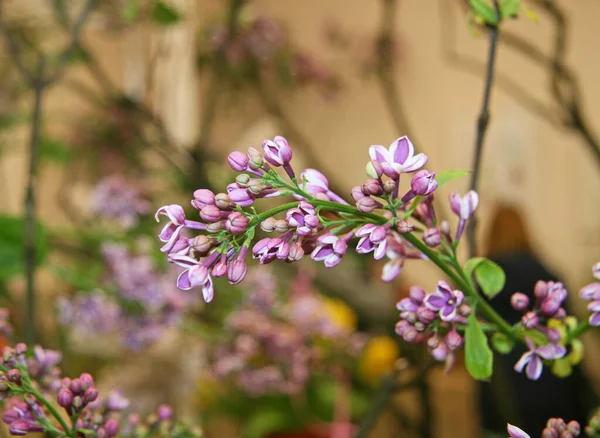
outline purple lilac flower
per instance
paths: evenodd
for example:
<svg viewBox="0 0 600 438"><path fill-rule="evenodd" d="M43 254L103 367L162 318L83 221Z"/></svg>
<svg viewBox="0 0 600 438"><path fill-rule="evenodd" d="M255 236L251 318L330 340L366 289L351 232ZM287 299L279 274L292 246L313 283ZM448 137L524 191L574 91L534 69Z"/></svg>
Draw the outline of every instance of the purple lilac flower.
<svg viewBox="0 0 600 438"><path fill-rule="evenodd" d="M450 193L450 203L452 211L459 217L459 223L455 239L459 240L463 233L466 222L473 214L479 203L479 198L478 193L472 190L462 197L456 193Z"/></svg>
<svg viewBox="0 0 600 438"><path fill-rule="evenodd" d="M301 201L296 208L292 208L286 212L286 219L289 225L296 228L296 233L301 236L310 234L319 227L320 223L315 208L311 205L303 201Z"/></svg>
<svg viewBox="0 0 600 438"><path fill-rule="evenodd" d="M369 150L370 159L379 162L382 166L383 170L386 175L394 180L398 179L400 174L413 172L424 166L428 160L427 156L421 153L414 156L414 146L408 137L404 136L394 141L388 149L380 145L372 145Z"/></svg>
<svg viewBox="0 0 600 438"><path fill-rule="evenodd" d="M454 290L444 281L439 281L435 293L428 295L425 299L424 304L430 309L439 313L440 317L443 321L453 321L457 313L457 308L464 302L464 294L458 290Z"/></svg>
<svg viewBox="0 0 600 438"><path fill-rule="evenodd" d="M137 225L141 216L147 215L150 211L150 203L144 197L138 187L129 183L122 175L115 175L102 179L96 186L92 198L92 207L94 212L105 217L118 220L122 227L129 229Z"/></svg>
<svg viewBox="0 0 600 438"><path fill-rule="evenodd" d="M377 226L373 224L366 224L357 230L356 235L359 239L356 250L360 254L365 254L373 252L375 260L379 260L386 255L388 245L387 234L389 227L383 226Z"/></svg>
<svg viewBox="0 0 600 438"><path fill-rule="evenodd" d="M526 376L532 380L537 380L541 376L543 369L543 360L547 360L558 359L562 357L566 354L566 348L561 345L550 344L537 347L535 345L531 339L527 337L526 340L529 350L523 354L519 361L516 363L514 369L521 374L526 367Z"/></svg>
<svg viewBox="0 0 600 438"><path fill-rule="evenodd" d="M535 305L535 307L541 316L548 318L555 318L559 319L566 316L566 312L562 305L567 296L567 292L562 283L549 281L549 282L538 281L535 286L534 293L537 299Z"/></svg>
<svg viewBox="0 0 600 438"><path fill-rule="evenodd" d="M348 248L347 241L352 237L352 233L348 233L346 236L341 238L331 233L327 233L319 237L317 241L317 245L311 254L311 258L315 261L324 261L325 267L332 268L341 262L343 256Z"/></svg>
<svg viewBox="0 0 600 438"><path fill-rule="evenodd" d="M348 204L345 200L330 190L327 178L320 172L314 169L309 168L304 170L300 175L300 187L303 187L306 192L312 196L318 197L321 196L334 202L345 204ZM303 199L297 195L294 196L298 199Z"/></svg>
<svg viewBox="0 0 600 438"><path fill-rule="evenodd" d="M600 282L594 282L583 287L580 291L580 296L585 300L590 302L588 305L588 309L591 313L589 320L590 325L595 326L600 326ZM594 265L593 270L594 277L600 280L600 262Z"/></svg>

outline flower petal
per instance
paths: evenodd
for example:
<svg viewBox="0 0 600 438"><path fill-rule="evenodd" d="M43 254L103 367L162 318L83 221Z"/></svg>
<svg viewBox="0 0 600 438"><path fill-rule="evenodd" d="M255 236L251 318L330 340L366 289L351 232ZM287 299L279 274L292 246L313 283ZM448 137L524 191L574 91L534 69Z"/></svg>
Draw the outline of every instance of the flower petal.
<svg viewBox="0 0 600 438"><path fill-rule="evenodd" d="M590 325L595 326L600 326L600 312L596 312L596 313L591 314L589 318Z"/></svg>
<svg viewBox="0 0 600 438"><path fill-rule="evenodd" d="M390 145L389 152L389 156L393 162L400 164L405 164L407 160L413 158L414 152L414 147L412 143L406 135L397 139Z"/></svg>
<svg viewBox="0 0 600 438"><path fill-rule="evenodd" d="M538 380L542 373L543 369L543 364L541 358L535 354L533 354L531 359L526 369L526 374L529 379L534 380Z"/></svg>
<svg viewBox="0 0 600 438"><path fill-rule="evenodd" d="M372 160L377 161L381 163L392 161L389 156L389 152L384 146L380 145L372 145L369 149L369 155Z"/></svg>
<svg viewBox="0 0 600 438"><path fill-rule="evenodd" d="M445 307L448 299L444 296L436 292L427 296L424 300L425 306L434 311L438 311Z"/></svg>
<svg viewBox="0 0 600 438"><path fill-rule="evenodd" d="M203 286L202 291L203 297L206 303L207 303L211 302L214 296L214 287L212 279L210 275L208 275L207 279L204 285Z"/></svg>
<svg viewBox="0 0 600 438"><path fill-rule="evenodd" d="M403 264L401 259L397 258L387 262L383 267L381 277L382 281L386 282L390 282L394 279L401 273Z"/></svg>
<svg viewBox="0 0 600 438"><path fill-rule="evenodd" d="M326 268L332 268L336 266L341 262L342 256L337 254L332 254L332 255L326 258L324 264Z"/></svg>
<svg viewBox="0 0 600 438"><path fill-rule="evenodd" d="M403 166L404 172L413 172L420 169L427 164L428 160L428 156L422 153L420 153L413 157L408 160Z"/></svg>
<svg viewBox="0 0 600 438"><path fill-rule="evenodd" d="M456 315L456 306L454 305L446 305L441 309L440 314L440 318L444 321L453 321Z"/></svg>
<svg viewBox="0 0 600 438"><path fill-rule="evenodd" d="M516 364L515 363L514 369L516 372L521 373L526 365L531 361L533 355L534 355L531 351L527 351L529 352L524 353Z"/></svg>
<svg viewBox="0 0 600 438"><path fill-rule="evenodd" d="M507 424L507 430L509 434L510 438L532 438L528 434L521 429L513 425L509 424Z"/></svg>
<svg viewBox="0 0 600 438"><path fill-rule="evenodd" d="M374 254L374 259L376 260L380 260L385 256L387 249L388 244L387 241L381 241L376 247Z"/></svg>
<svg viewBox="0 0 600 438"><path fill-rule="evenodd" d="M192 287L191 283L189 279L189 269L186 269L186 270L182 272L179 275L177 279L177 287L182 290L190 290Z"/></svg>

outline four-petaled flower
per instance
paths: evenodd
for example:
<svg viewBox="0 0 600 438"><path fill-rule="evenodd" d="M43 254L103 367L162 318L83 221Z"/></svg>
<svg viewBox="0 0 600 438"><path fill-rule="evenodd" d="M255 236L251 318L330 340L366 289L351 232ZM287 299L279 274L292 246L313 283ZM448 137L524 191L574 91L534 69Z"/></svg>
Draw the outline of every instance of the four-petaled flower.
<svg viewBox="0 0 600 438"><path fill-rule="evenodd" d="M541 376L543 368L543 359L547 360L558 359L562 357L566 354L566 349L563 345L549 344L537 347L535 345L531 339L527 337L526 341L529 351L525 352L520 359L514 366L515 371L521 373L526 366L526 374L529 379L536 380Z"/></svg>
<svg viewBox="0 0 600 438"><path fill-rule="evenodd" d="M173 204L173 205L164 206L158 209L155 215L156 222L160 222L159 215L166 215L170 220L164 227L158 236L161 241L166 243L161 249L162 252L171 252L174 248L180 239L182 230L183 230L185 222L185 214L183 209L181 206Z"/></svg>
<svg viewBox="0 0 600 438"><path fill-rule="evenodd" d="M369 149L369 155L372 160L380 163L385 174L392 179L398 179L400 174L413 172L421 168L427 163L428 157L421 153L414 156L414 147L408 136L403 136L394 141L388 149L380 145L372 145Z"/></svg>
<svg viewBox="0 0 600 438"><path fill-rule="evenodd" d="M388 247L387 234L387 228L384 226L379 226L372 224L366 224L359 229L356 233L356 236L360 238L356 250L358 254L365 254L373 252L375 260L379 260L385 256Z"/></svg>
<svg viewBox="0 0 600 438"><path fill-rule="evenodd" d="M301 201L296 208L292 208L286 212L286 219L290 226L296 227L296 233L299 235L307 235L311 233L313 229L317 228L320 222L315 209L313 206L303 201Z"/></svg>
<svg viewBox="0 0 600 438"><path fill-rule="evenodd" d="M312 252L311 257L314 261L324 261L325 266L328 268L332 268L338 264L339 264L348 247L347 240L350 236L346 236L345 238L341 238L331 233L327 233L319 237L317 241L318 245Z"/></svg>
<svg viewBox="0 0 600 438"><path fill-rule="evenodd" d="M253 248L253 258L258 259L261 264L267 264L277 259L285 260L289 253L290 247L287 241L282 238L264 238L257 242Z"/></svg>
<svg viewBox="0 0 600 438"><path fill-rule="evenodd" d="M462 197L456 193L451 193L450 198L451 209L460 219L465 220L470 218L477 207L479 202L479 198L477 192L471 190L466 194Z"/></svg>
<svg viewBox="0 0 600 438"><path fill-rule="evenodd" d="M197 260L191 257L179 254L175 254L170 257L170 261L186 269L180 273L177 279L177 287L182 290L189 290L198 286L202 287L202 292L205 302L209 303L213 299L214 291L213 281L206 266Z"/></svg>
<svg viewBox="0 0 600 438"><path fill-rule="evenodd" d="M430 309L439 313L440 317L443 321L453 321L457 313L457 308L464 302L464 295L462 291L452 289L449 284L444 281L439 281L435 292L427 296L424 301L425 305Z"/></svg>

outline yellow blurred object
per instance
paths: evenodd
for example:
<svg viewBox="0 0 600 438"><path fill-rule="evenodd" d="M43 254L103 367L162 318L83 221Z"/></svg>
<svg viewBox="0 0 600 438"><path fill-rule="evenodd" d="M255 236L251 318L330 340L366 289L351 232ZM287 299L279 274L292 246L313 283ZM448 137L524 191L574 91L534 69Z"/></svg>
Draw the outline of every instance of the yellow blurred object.
<svg viewBox="0 0 600 438"><path fill-rule="evenodd" d="M397 343L393 338L385 336L372 338L367 345L359 361L358 370L359 374L364 381L370 384L377 384L382 376L392 371L396 362L400 355L400 351Z"/></svg>
<svg viewBox="0 0 600 438"><path fill-rule="evenodd" d="M197 405L200 409L204 409L212 404L216 399L218 394L221 394L223 391L222 384L217 380L213 377L208 375L202 375L196 382L196 386L197 390L195 400Z"/></svg>
<svg viewBox="0 0 600 438"><path fill-rule="evenodd" d="M329 298L323 298L324 308L329 317L339 328L349 332L353 332L356 330L357 322L357 317L353 310L341 299Z"/></svg>

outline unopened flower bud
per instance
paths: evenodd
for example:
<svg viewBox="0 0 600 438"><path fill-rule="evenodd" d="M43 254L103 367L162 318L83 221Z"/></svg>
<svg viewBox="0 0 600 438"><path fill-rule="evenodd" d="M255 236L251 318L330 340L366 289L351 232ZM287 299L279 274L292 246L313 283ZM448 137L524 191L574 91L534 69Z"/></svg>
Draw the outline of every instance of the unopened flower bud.
<svg viewBox="0 0 600 438"><path fill-rule="evenodd" d="M192 247L201 254L205 254L206 253L211 249L212 245L211 239L204 235L197 235L192 241Z"/></svg>
<svg viewBox="0 0 600 438"><path fill-rule="evenodd" d="M200 210L200 216L204 221L209 222L216 222L220 220L221 218L221 210L217 207L214 205L207 205Z"/></svg>
<svg viewBox="0 0 600 438"><path fill-rule="evenodd" d="M266 232L269 233L274 231L275 229L275 224L277 220L273 217L269 217L261 222L261 229Z"/></svg>
<svg viewBox="0 0 600 438"><path fill-rule="evenodd" d="M451 227L448 221L447 220L443 220L440 225L440 232L445 236L450 237L451 233Z"/></svg>
<svg viewBox="0 0 600 438"><path fill-rule="evenodd" d="M247 155L239 151L235 151L230 153L228 157L228 163L233 170L238 172L242 172L246 170L249 162L249 159Z"/></svg>
<svg viewBox="0 0 600 438"><path fill-rule="evenodd" d="M459 333L455 330L451 330L445 337L445 341L450 350L454 350L458 348L462 345L463 341L463 339Z"/></svg>
<svg viewBox="0 0 600 438"><path fill-rule="evenodd" d="M472 312L472 310L470 306L466 304L462 304L458 309L459 316L460 315L464 317L468 317Z"/></svg>
<svg viewBox="0 0 600 438"><path fill-rule="evenodd" d="M227 193L218 193L215 197L215 204L219 209L224 210L233 209L234 205L229 196Z"/></svg>
<svg viewBox="0 0 600 438"><path fill-rule="evenodd" d="M383 192L383 188L377 179L369 179L365 181L365 182L361 187L362 192L366 196L378 196L382 194Z"/></svg>
<svg viewBox="0 0 600 438"><path fill-rule="evenodd" d="M20 385L22 381L20 371L17 369L10 369L6 374L8 380L13 383Z"/></svg>
<svg viewBox="0 0 600 438"><path fill-rule="evenodd" d="M548 290L548 286L546 282L539 280L536 284L534 288L534 293L537 298L544 298L547 296Z"/></svg>
<svg viewBox="0 0 600 438"><path fill-rule="evenodd" d="M546 331L546 335L548 339L551 343L556 343L560 342L561 338L561 333L558 329L554 328L551 328Z"/></svg>
<svg viewBox="0 0 600 438"><path fill-rule="evenodd" d="M357 202L361 199L365 198L365 194L363 193L362 188L361 186L354 186L351 191L351 195L355 202Z"/></svg>
<svg viewBox="0 0 600 438"><path fill-rule="evenodd" d="M314 198L318 200L329 201L331 201L326 193L318 192L313 195Z"/></svg>
<svg viewBox="0 0 600 438"><path fill-rule="evenodd" d="M247 173L244 173L237 175L235 180L238 186L242 188L245 188L251 179L250 175L246 174Z"/></svg>
<svg viewBox="0 0 600 438"><path fill-rule="evenodd" d="M240 234L244 232L249 222L249 218L245 217L241 212L232 212L228 217L225 226L227 230L233 234Z"/></svg>
<svg viewBox="0 0 600 438"><path fill-rule="evenodd" d="M528 312L522 317L521 321L524 327L528 329L532 329L536 327L539 323L539 319L537 315L533 312Z"/></svg>
<svg viewBox="0 0 600 438"><path fill-rule="evenodd" d="M192 201L192 205L199 210L207 205L214 205L215 196L213 192L207 189L199 189L194 192L194 200Z"/></svg>
<svg viewBox="0 0 600 438"><path fill-rule="evenodd" d="M88 402L92 402L96 400L99 394L97 389L93 387L89 387L89 388L85 390L84 395L85 400Z"/></svg>
<svg viewBox="0 0 600 438"><path fill-rule="evenodd" d="M423 322L424 324L428 324L432 322L435 318L436 314L425 306L420 306L416 313L419 319L419 321Z"/></svg>
<svg viewBox="0 0 600 438"><path fill-rule="evenodd" d="M61 388L58 392L57 397L57 401L60 406L64 408L68 408L72 406L71 405L73 401L73 393L67 388Z"/></svg>
<svg viewBox="0 0 600 438"><path fill-rule="evenodd" d="M366 164L366 172L369 177L375 179L380 179L383 174L383 169L382 164L377 161L373 160Z"/></svg>
<svg viewBox="0 0 600 438"><path fill-rule="evenodd" d="M245 277L247 273L247 266L243 259L237 259L230 263L227 270L227 277L230 284L234 285L240 283Z"/></svg>
<svg viewBox="0 0 600 438"><path fill-rule="evenodd" d="M544 438L558 438L560 437L558 432L554 429L549 428L545 428L542 432L541 437Z"/></svg>
<svg viewBox="0 0 600 438"><path fill-rule="evenodd" d="M554 316L554 315L559 309L562 303L562 301L557 299L555 299L548 297L542 303L540 310L544 315L549 316Z"/></svg>
<svg viewBox="0 0 600 438"><path fill-rule="evenodd" d="M76 396L73 398L72 405L75 409L78 409L82 407L83 405L83 401L81 397L80 396Z"/></svg>
<svg viewBox="0 0 600 438"><path fill-rule="evenodd" d="M255 170L261 169L264 165L264 160L262 156L255 156L257 157L252 157L249 162L249 167L250 169Z"/></svg>
<svg viewBox="0 0 600 438"><path fill-rule="evenodd" d="M214 234L218 232L222 229L222 222L220 221L212 223L210 223L206 224L206 231L211 234Z"/></svg>
<svg viewBox="0 0 600 438"><path fill-rule="evenodd" d="M364 213L368 213L372 212L378 208L382 205L371 197L364 197L356 202L356 206L359 211Z"/></svg>
<svg viewBox="0 0 600 438"><path fill-rule="evenodd" d="M297 241L290 245L289 255L288 253L287 261L293 262L298 261L302 259L305 253L300 242L298 241Z"/></svg>
<svg viewBox="0 0 600 438"><path fill-rule="evenodd" d="M119 431L119 424L117 420L112 418L111 418L106 421L104 428L108 438L116 437Z"/></svg>
<svg viewBox="0 0 600 438"><path fill-rule="evenodd" d="M422 303L426 296L426 292L425 291L422 287L416 285L409 287L409 298L416 303Z"/></svg>
<svg viewBox="0 0 600 438"><path fill-rule="evenodd" d="M279 233L284 233L288 231L289 229L289 225L287 221L282 219L278 220L274 223L274 230Z"/></svg>
<svg viewBox="0 0 600 438"><path fill-rule="evenodd" d="M384 182L383 187L384 192L389 194L394 192L394 189L395 191L397 185L395 181L393 180L388 180Z"/></svg>
<svg viewBox="0 0 600 438"><path fill-rule="evenodd" d="M441 237L438 229L436 228L430 228L426 230L425 230L423 234L423 240L428 247L434 248L439 245L440 245L441 241Z"/></svg>
<svg viewBox="0 0 600 438"><path fill-rule="evenodd" d="M425 196L433 192L437 188L438 184L435 178L435 173L425 170L421 170L414 175L411 182L411 188L413 193L417 195Z"/></svg>
<svg viewBox="0 0 600 438"><path fill-rule="evenodd" d="M265 188L267 188L262 183L260 179L256 178L249 180L247 184L247 188L248 192L256 196L260 195Z"/></svg>
<svg viewBox="0 0 600 438"><path fill-rule="evenodd" d="M510 301L512 306L515 310L520 311L524 310L528 307L529 303L529 299L528 296L522 293L517 292L512 295Z"/></svg>
<svg viewBox="0 0 600 438"><path fill-rule="evenodd" d="M227 272L227 268L226 257L222 257L220 261L214 265L211 272L214 278L215 277L220 277L224 276Z"/></svg>
<svg viewBox="0 0 600 438"><path fill-rule="evenodd" d="M413 231L413 226L410 222L403 220L401 220L398 224L397 229L400 234L405 234Z"/></svg>

